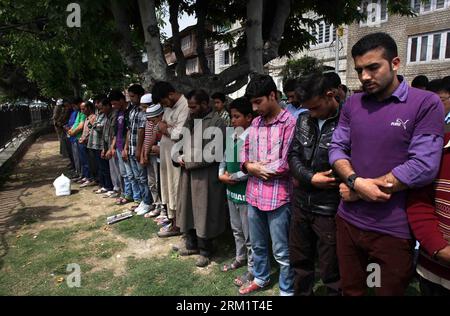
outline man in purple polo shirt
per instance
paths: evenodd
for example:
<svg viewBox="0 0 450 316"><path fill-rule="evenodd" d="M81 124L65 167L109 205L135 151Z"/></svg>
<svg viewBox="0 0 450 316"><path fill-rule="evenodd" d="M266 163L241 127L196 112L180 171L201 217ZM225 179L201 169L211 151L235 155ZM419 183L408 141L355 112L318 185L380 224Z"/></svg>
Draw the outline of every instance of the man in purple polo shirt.
<svg viewBox="0 0 450 316"><path fill-rule="evenodd" d="M337 251L340 268L342 290L344 295L365 295L368 287L374 287L376 295L403 295L413 273L413 243L405 210L407 189L426 185L432 182L437 173L443 147L443 106L438 97L429 92L409 87L404 79L397 74L400 64L395 41L386 33L373 33L362 38L351 48L356 70L365 92L356 94L349 98L343 108L338 126L334 133L329 152L330 163L344 182L340 186L341 199L336 220L337 230Z"/></svg>

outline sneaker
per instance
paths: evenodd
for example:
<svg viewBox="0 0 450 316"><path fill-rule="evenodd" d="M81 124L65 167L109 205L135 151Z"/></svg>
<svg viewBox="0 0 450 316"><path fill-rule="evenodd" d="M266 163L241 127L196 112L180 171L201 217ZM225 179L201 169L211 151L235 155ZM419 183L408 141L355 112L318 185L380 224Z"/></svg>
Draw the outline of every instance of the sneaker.
<svg viewBox="0 0 450 316"><path fill-rule="evenodd" d="M182 234L179 228L178 228L171 223L161 228L160 230L157 234L158 237L163 238L177 236L182 235Z"/></svg>
<svg viewBox="0 0 450 316"><path fill-rule="evenodd" d="M134 212L137 212L135 213L139 212L142 207L145 203L144 203L142 200L136 208L134 208Z"/></svg>
<svg viewBox="0 0 450 316"><path fill-rule="evenodd" d="M102 194L108 192L108 190L104 188L100 188L100 189L93 191L97 194Z"/></svg>
<svg viewBox="0 0 450 316"><path fill-rule="evenodd" d="M144 203L138 211L136 211L136 215L143 215L149 212L150 210L150 205Z"/></svg>

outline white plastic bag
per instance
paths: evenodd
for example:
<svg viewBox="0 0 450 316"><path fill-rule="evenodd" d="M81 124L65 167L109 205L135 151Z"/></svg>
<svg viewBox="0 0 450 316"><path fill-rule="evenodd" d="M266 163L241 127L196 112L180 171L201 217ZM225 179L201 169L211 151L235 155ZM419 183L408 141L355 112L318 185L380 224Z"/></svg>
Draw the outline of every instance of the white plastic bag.
<svg viewBox="0 0 450 316"><path fill-rule="evenodd" d="M68 178L63 174L61 174L58 178L57 177L53 183L54 186L56 191L56 196L66 196L71 194L71 180Z"/></svg>

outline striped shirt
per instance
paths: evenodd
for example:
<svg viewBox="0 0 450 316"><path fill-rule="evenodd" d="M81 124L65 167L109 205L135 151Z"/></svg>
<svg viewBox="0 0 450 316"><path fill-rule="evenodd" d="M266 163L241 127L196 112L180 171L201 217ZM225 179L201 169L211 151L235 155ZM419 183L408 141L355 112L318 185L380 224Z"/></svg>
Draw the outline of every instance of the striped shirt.
<svg viewBox="0 0 450 316"><path fill-rule="evenodd" d="M102 142L103 129L106 119L106 117L104 113L101 113L97 114L96 119L92 127L88 140L87 148L97 150L102 150L103 148L103 140Z"/></svg>
<svg viewBox="0 0 450 316"><path fill-rule="evenodd" d="M114 134L115 126L116 122L117 110L114 110L108 114L106 118L103 130L103 145L105 150L107 150L110 148Z"/></svg>
<svg viewBox="0 0 450 316"><path fill-rule="evenodd" d="M129 150L128 154L131 156L134 156L137 148L138 142L138 130L142 128L143 129L144 129L147 122L146 117L144 112L140 110L139 106L135 106L129 113L129 119L130 125L129 129L130 133L129 146Z"/></svg>
<svg viewBox="0 0 450 316"><path fill-rule="evenodd" d="M221 118L225 121L226 125L227 126L231 126L231 120L230 115L227 110L223 109L222 111L218 113Z"/></svg>
<svg viewBox="0 0 450 316"><path fill-rule="evenodd" d="M144 153L146 153L150 150L153 145L157 144L160 140L162 135L158 132L157 125L154 125L152 121L148 120L147 120L145 128L145 134L143 146Z"/></svg>
<svg viewBox="0 0 450 316"><path fill-rule="evenodd" d="M265 167L270 171L275 172L277 176L267 181L249 175L246 192L247 203L257 208L262 211L272 211L290 202L290 197L292 190L292 182L290 181L289 168L287 158L288 152L294 133L296 122L293 116L285 110L282 110L272 123L267 124L262 117L258 117L253 121L247 138L241 151L241 168L244 172L243 165L246 162L266 162Z"/></svg>

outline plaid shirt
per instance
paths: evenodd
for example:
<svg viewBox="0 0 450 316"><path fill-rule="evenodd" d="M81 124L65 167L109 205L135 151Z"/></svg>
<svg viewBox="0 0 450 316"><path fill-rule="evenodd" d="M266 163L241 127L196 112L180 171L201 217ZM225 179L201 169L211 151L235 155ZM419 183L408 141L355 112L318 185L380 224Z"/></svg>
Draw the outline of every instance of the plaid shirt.
<svg viewBox="0 0 450 316"><path fill-rule="evenodd" d="M96 117L96 119L92 127L91 132L89 135L88 141L87 148L97 150L103 150L103 129L106 119L106 117L104 113L99 113Z"/></svg>
<svg viewBox="0 0 450 316"><path fill-rule="evenodd" d="M118 110L114 110L108 114L106 118L103 130L103 145L105 150L109 149L111 145L113 136L114 136L115 125L117 121L116 119Z"/></svg>
<svg viewBox="0 0 450 316"><path fill-rule="evenodd" d="M129 120L130 124L129 129L130 133L129 144L129 150L128 154L133 157L135 154L138 143L138 131L140 128L144 129L147 121L146 117L144 112L140 110L139 106L134 106L129 113Z"/></svg>
<svg viewBox="0 0 450 316"><path fill-rule="evenodd" d="M246 199L249 204L263 211L272 211L290 202L290 197L292 190L292 184L289 173L289 167L287 158L289 149L294 133L296 122L292 115L283 109L272 123L266 124L262 117L258 117L253 121L247 138L241 151L241 169L246 172L242 165L246 162L266 162L265 167L269 170L276 173L277 176L267 181L249 175L246 192Z"/></svg>

